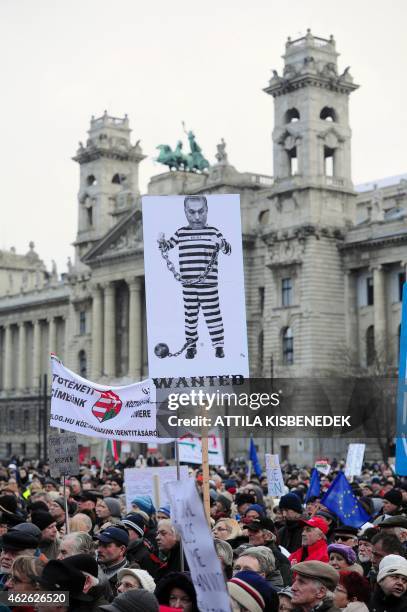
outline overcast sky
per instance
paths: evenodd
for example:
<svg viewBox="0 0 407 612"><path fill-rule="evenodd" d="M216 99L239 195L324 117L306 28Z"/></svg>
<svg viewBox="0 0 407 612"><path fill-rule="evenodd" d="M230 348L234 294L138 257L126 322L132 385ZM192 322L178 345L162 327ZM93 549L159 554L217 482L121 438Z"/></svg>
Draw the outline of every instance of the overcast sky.
<svg viewBox="0 0 407 612"><path fill-rule="evenodd" d="M71 160L80 140L85 141L91 115L100 116L105 108L113 116L129 115L133 142L139 138L147 158L141 165L141 191L145 192L149 177L164 170L153 161L156 144L167 143L173 146L182 135L182 119L194 131L206 157L213 163L217 143L225 137L230 161L238 170L272 174L273 98L263 93L274 67L281 71L286 36L299 37L310 27L315 35L325 37L334 34L340 54L339 70L351 65L351 73L361 88L351 95L351 124L353 132L353 181L357 183L407 172L407 160L405 150L407 117L406 34L407 1L403 0L292 0L288 2L269 0L208 0L199 2L188 0L0 0L1 114L1 197L0 250L15 246L18 252L26 253L30 239L35 241L36 250L49 266L51 259L57 260L59 273L63 271L76 233L79 167Z"/></svg>

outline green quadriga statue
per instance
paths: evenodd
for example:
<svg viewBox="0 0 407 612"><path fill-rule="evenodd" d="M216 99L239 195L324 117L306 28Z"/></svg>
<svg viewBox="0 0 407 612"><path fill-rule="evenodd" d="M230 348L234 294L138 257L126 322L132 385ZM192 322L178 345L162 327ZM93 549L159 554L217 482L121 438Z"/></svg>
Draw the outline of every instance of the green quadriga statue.
<svg viewBox="0 0 407 612"><path fill-rule="evenodd" d="M174 150L173 151L169 145L159 145L155 148L159 149L159 154L155 161L167 166L170 170L174 169L178 171L201 172L209 168L209 163L202 154L202 149L196 141L194 133L188 130L187 134L190 148L190 154L184 154L182 150L183 145L182 141L179 140Z"/></svg>

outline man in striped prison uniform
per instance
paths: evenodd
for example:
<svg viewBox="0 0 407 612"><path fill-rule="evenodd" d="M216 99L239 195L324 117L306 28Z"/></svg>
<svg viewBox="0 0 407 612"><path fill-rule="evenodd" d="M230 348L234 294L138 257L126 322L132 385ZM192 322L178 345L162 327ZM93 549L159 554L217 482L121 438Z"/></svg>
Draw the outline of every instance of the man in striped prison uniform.
<svg viewBox="0 0 407 612"><path fill-rule="evenodd" d="M182 280L192 281L204 273L216 247L228 256L231 252L231 247L218 229L207 224L208 207L206 198L202 196L186 196L184 200L184 211L189 224L178 229L169 240L165 240L164 234L160 234L158 242L166 251L178 245L179 253L179 263ZM195 357L197 351L198 331L197 333L199 309L201 308L208 328L212 344L215 349L215 357L224 358L224 331L218 292L218 264L217 259L209 273L201 283L183 286L183 295L185 319L185 328L186 340L190 342L186 354L186 358L191 359Z"/></svg>

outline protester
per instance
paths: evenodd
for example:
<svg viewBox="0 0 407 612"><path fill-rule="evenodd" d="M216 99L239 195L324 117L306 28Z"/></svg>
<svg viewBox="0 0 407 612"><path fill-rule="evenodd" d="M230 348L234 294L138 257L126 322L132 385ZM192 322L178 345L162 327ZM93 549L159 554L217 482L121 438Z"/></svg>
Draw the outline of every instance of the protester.
<svg viewBox="0 0 407 612"><path fill-rule="evenodd" d="M337 612L337 609L333 603L333 593L339 581L339 573L332 567L328 564L317 560L318 561L307 561L296 564L294 572L294 580L291 589L293 594L292 601L293 607L293 612L309 612L316 609L320 612Z"/></svg>
<svg viewBox="0 0 407 612"><path fill-rule="evenodd" d="M293 595L291 587L286 587L278 592L279 601L279 605L278 612L292 612L293 608L293 604L292 601Z"/></svg>
<svg viewBox="0 0 407 612"><path fill-rule="evenodd" d="M108 527L96 536L98 541L97 556L98 554L98 562L105 575L109 581L114 594L116 594L117 574L119 570L127 567L128 563L126 556L127 548L129 540L127 532L123 529L118 527Z"/></svg>
<svg viewBox="0 0 407 612"><path fill-rule="evenodd" d="M55 519L50 512L40 511L32 512L31 518L31 522L41 530L41 537L39 545L41 552L49 559L56 559L59 551L59 543L58 532Z"/></svg>
<svg viewBox="0 0 407 612"><path fill-rule="evenodd" d="M284 584L280 571L276 569L276 564L274 554L268 547L263 546L247 547L236 560L234 564L234 574L241 571L253 571L264 577L272 587L278 590L283 588Z"/></svg>
<svg viewBox="0 0 407 612"><path fill-rule="evenodd" d="M39 576L42 574L45 564L42 560L31 555L18 555L15 559L12 566L11 572L5 585L7 590L14 593L19 592L29 592L38 590L38 584L32 576Z"/></svg>
<svg viewBox="0 0 407 612"><path fill-rule="evenodd" d="M233 550L229 543L224 540L216 539L215 537L214 541L216 553L221 563L222 568L224 576L227 580L231 578L233 574Z"/></svg>
<svg viewBox="0 0 407 612"><path fill-rule="evenodd" d="M92 520L89 515L79 512L69 519L69 523L70 531L75 532L81 532L90 533L93 531L93 527Z"/></svg>
<svg viewBox="0 0 407 612"><path fill-rule="evenodd" d="M159 607L157 599L153 594L146 590L142 589L138 590L130 590L120 594L109 604L100 606L98 610L109 612L159 612Z"/></svg>
<svg viewBox="0 0 407 612"><path fill-rule="evenodd" d="M302 538L302 546L290 555L289 559L292 565L304 561L318 560L327 563L329 559L328 554L328 547L326 539L326 534L328 530L328 523L321 517L315 516L308 520L301 519L301 524L303 525Z"/></svg>
<svg viewBox="0 0 407 612"><path fill-rule="evenodd" d="M239 524L237 520L232 518L220 518L215 524L212 530L214 537L227 541L234 541L239 538L243 535Z"/></svg>
<svg viewBox="0 0 407 612"><path fill-rule="evenodd" d="M159 603L174 608L179 608L186 612L199 612L195 589L189 573L185 572L173 572L167 574L157 585L155 593Z"/></svg>
<svg viewBox="0 0 407 612"><path fill-rule="evenodd" d="M72 532L61 539L58 557L61 560L74 555L81 554L88 554L94 556L95 546L92 537L88 534L84 532Z"/></svg>
<svg viewBox="0 0 407 612"><path fill-rule="evenodd" d="M126 554L129 564L138 564L139 567L147 571L154 577L161 565L160 559L156 556L151 544L144 536L147 529L145 520L141 514L137 513L133 513L125 516L119 524L124 526L128 534L129 539L129 543Z"/></svg>
<svg viewBox="0 0 407 612"><path fill-rule="evenodd" d="M366 604L368 604L371 596L371 591L369 581L358 573L351 571L340 571L339 582L335 589L333 600L334 604L341 610L348 612L368 612L368 608Z"/></svg>
<svg viewBox="0 0 407 612"><path fill-rule="evenodd" d="M99 529L101 531L107 526L120 522L121 516L121 509L120 502L116 499L112 497L107 497L97 500L95 511L97 518L96 522Z"/></svg>
<svg viewBox="0 0 407 612"><path fill-rule="evenodd" d="M152 576L146 571L142 569L125 568L120 570L117 575L118 580L117 585L117 592L120 593L133 589L144 589L152 593L155 591L156 585Z"/></svg>
<svg viewBox="0 0 407 612"><path fill-rule="evenodd" d="M232 579L228 581L227 585L231 602L232 612L241 612L245 610L249 612L278 612L279 606L279 600L276 592L270 587L265 578L253 571L240 571L234 575Z"/></svg>
<svg viewBox="0 0 407 612"><path fill-rule="evenodd" d="M363 576L363 570L361 566L356 563L357 559L356 552L349 546L337 543L339 544L332 544L328 546L329 564L338 571L345 570L358 573Z"/></svg>
<svg viewBox="0 0 407 612"><path fill-rule="evenodd" d="M399 555L390 554L381 560L379 566L379 571L377 577L377 584L368 607L370 612L405 612L407 609L407 562L405 558Z"/></svg>
<svg viewBox="0 0 407 612"><path fill-rule="evenodd" d="M299 522L302 516L303 510L300 499L294 493L290 493L281 497L279 505L284 524L278 532L279 541L282 546L292 553L300 548L302 544L302 535L303 525Z"/></svg>
<svg viewBox="0 0 407 612"><path fill-rule="evenodd" d="M19 555L34 556L38 548L40 538L40 534L36 536L31 533L26 533L13 528L3 535L1 544L2 548L0 555L0 590L4 590L11 573L12 566L14 561Z"/></svg>
<svg viewBox="0 0 407 612"><path fill-rule="evenodd" d="M177 572L181 571L181 552L179 535L169 519L164 519L158 522L157 534L156 538L162 564L162 565L155 575L160 580L165 576L172 572ZM184 569L187 569L186 561L184 561Z"/></svg>

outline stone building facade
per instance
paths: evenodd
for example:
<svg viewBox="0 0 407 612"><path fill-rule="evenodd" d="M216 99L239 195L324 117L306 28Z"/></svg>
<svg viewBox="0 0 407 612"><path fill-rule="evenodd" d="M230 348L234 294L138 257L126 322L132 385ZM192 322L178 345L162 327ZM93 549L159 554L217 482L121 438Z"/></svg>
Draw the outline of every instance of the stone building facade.
<svg viewBox="0 0 407 612"><path fill-rule="evenodd" d="M275 71L265 90L274 100L273 177L237 171L222 154L206 174L167 172L151 177L148 194L241 193L247 319L251 377L308 377L334 371L338 366L338 355L348 353L359 367L369 368L378 354L386 369L397 366L402 284L406 279L407 251L407 174L354 188L351 175L351 128L349 122L349 96L357 87L348 69L338 71L335 40L315 37L309 30L304 38L287 40L282 75ZM80 169L75 259L60 279L55 270L47 271L32 246L25 257L12 252L0 253L0 439L0 457L15 454L38 455L41 438L39 379L48 372L48 352L56 352L68 367L97 382L123 384L148 376L146 339L142 227L138 169L144 157L138 142L132 145L128 118L114 118L105 113L101 118L92 118L86 144L81 143L74 158ZM338 438L327 440L292 439L272 440L273 450L292 461L311 462L318 455L342 456L347 442ZM239 454L247 449L247 442L235 441L231 451ZM271 450L270 435L261 449Z"/></svg>

